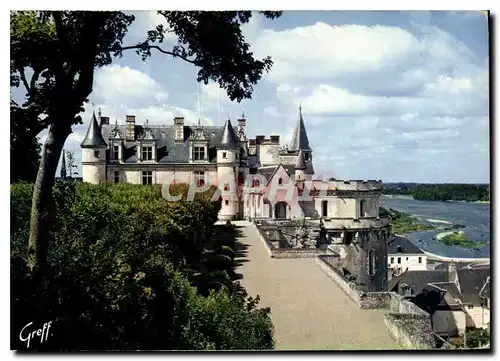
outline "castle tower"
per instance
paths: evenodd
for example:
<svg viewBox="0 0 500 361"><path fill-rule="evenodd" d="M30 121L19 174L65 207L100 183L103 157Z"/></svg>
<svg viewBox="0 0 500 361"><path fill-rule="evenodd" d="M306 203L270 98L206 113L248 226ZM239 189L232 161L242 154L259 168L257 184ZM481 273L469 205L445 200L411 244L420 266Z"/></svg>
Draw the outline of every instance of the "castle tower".
<svg viewBox="0 0 500 361"><path fill-rule="evenodd" d="M309 180L306 175L305 172L307 168L307 166L304 159L302 151L299 151L299 154L297 158L297 161L294 168L295 170L295 181L299 180L303 181L305 180Z"/></svg>
<svg viewBox="0 0 500 361"><path fill-rule="evenodd" d="M96 184L106 181L106 154L107 144L103 137L94 112L85 138L81 144L82 152L82 171L83 181L86 182Z"/></svg>
<svg viewBox="0 0 500 361"><path fill-rule="evenodd" d="M295 129L293 135L292 139L288 148L288 151L298 153L302 150L303 157L306 165L306 169L303 173L310 176L311 178L314 173L314 170L312 162L312 150L310 147L308 138L302 114L302 109L300 105L299 110L299 116L297 124Z"/></svg>
<svg viewBox="0 0 500 361"><path fill-rule="evenodd" d="M223 220L229 219L231 220L236 218L238 212L237 183L236 176L238 173L237 157L238 147L237 138L229 118L228 117L223 129L220 145L217 150L217 172L219 188L222 192L222 203L219 218Z"/></svg>

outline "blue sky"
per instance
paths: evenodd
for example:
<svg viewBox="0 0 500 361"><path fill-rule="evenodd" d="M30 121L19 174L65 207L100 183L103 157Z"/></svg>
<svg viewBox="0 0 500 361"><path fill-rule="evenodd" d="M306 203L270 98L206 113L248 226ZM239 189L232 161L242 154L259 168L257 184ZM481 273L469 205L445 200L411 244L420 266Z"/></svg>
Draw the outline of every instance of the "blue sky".
<svg viewBox="0 0 500 361"><path fill-rule="evenodd" d="M289 141L298 116L298 107L301 103L311 146L316 174L330 174L339 179L380 179L386 182L401 181L430 182L489 182L489 129L488 108L489 86L487 18L478 12L302 11L285 11L282 17L273 21L256 16L244 27L244 33L258 57L271 56L276 64L255 89L253 99L233 104L215 84L200 87L196 82L196 69L191 65L158 53L144 63L132 50L106 68L96 70L94 90L90 99L106 115L122 124L126 114L136 115L137 123L172 124L174 116L185 116L187 123L196 123L200 112L203 124L222 124L228 115L235 121L244 110L249 136L280 134L283 145ZM163 20L153 11L139 11L124 44L133 44L143 38L146 31ZM85 126L76 126L65 147L75 151L78 162L81 156L79 144L84 137L92 109L89 103L85 115ZM172 36L163 45L164 49L175 45L176 38ZM200 98L201 107L198 106L198 87Z"/></svg>

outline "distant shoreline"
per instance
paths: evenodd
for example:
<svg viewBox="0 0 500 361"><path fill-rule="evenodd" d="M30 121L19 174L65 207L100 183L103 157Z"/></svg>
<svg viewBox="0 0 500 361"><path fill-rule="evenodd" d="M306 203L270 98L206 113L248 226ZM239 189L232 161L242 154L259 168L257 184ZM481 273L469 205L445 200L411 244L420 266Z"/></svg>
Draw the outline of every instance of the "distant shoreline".
<svg viewBox="0 0 500 361"><path fill-rule="evenodd" d="M426 201L438 202L449 203L457 203L478 204L490 204L490 201L479 200L477 201L467 201L447 200L443 201L437 200L423 200ZM382 197L385 198L393 199L410 200L415 200L412 195L391 194L383 194Z"/></svg>

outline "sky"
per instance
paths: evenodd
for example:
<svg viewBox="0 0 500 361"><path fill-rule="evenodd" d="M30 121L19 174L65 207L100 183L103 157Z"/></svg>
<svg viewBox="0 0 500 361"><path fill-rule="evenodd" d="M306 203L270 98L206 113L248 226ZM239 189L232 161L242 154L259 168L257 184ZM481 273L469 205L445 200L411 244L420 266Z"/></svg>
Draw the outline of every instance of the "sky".
<svg viewBox="0 0 500 361"><path fill-rule="evenodd" d="M196 124L200 116L203 124L222 125L229 115L234 125L243 111L247 119L248 136L280 134L282 145L288 144L297 121L300 103L313 154L314 167L317 175L327 174L338 179L381 180L385 182L489 183L489 60L487 19L481 12L303 11L285 11L279 19L269 21L256 13L242 31L257 57L271 56L275 64L255 88L252 99L233 104L216 84L200 85L196 82L196 68L190 64L156 52L145 62L131 50L108 66L96 70L94 88L84 115L84 126L75 126L65 145L66 149L74 151L81 175L81 150L79 146L85 135L92 112L98 109L114 123L124 124L125 115L135 115L137 124L173 124L173 117L183 116L188 124ZM135 11L136 18L123 42L131 46L144 38L147 31L163 21L154 11ZM172 35L161 46L166 49L175 45L177 39ZM46 131L40 134L42 142L46 136Z"/></svg>

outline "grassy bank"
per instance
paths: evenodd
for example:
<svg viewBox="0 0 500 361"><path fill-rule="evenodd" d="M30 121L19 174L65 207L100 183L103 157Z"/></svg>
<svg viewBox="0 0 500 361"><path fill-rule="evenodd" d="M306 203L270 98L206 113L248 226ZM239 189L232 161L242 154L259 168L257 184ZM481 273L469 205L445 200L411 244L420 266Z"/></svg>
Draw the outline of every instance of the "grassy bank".
<svg viewBox="0 0 500 361"><path fill-rule="evenodd" d="M404 234L412 232L427 230L432 230L436 228L433 226L424 224L419 222L417 218L408 213L400 212L396 210L392 209L387 210L382 208L381 213L385 212L390 216L391 220L392 228L392 232L398 234Z"/></svg>
<svg viewBox="0 0 500 361"><path fill-rule="evenodd" d="M456 246L464 248L476 248L484 245L487 243L481 242L475 242L468 238L468 237L461 233L453 233L445 236L439 239L439 243L440 242L446 245L452 246Z"/></svg>

